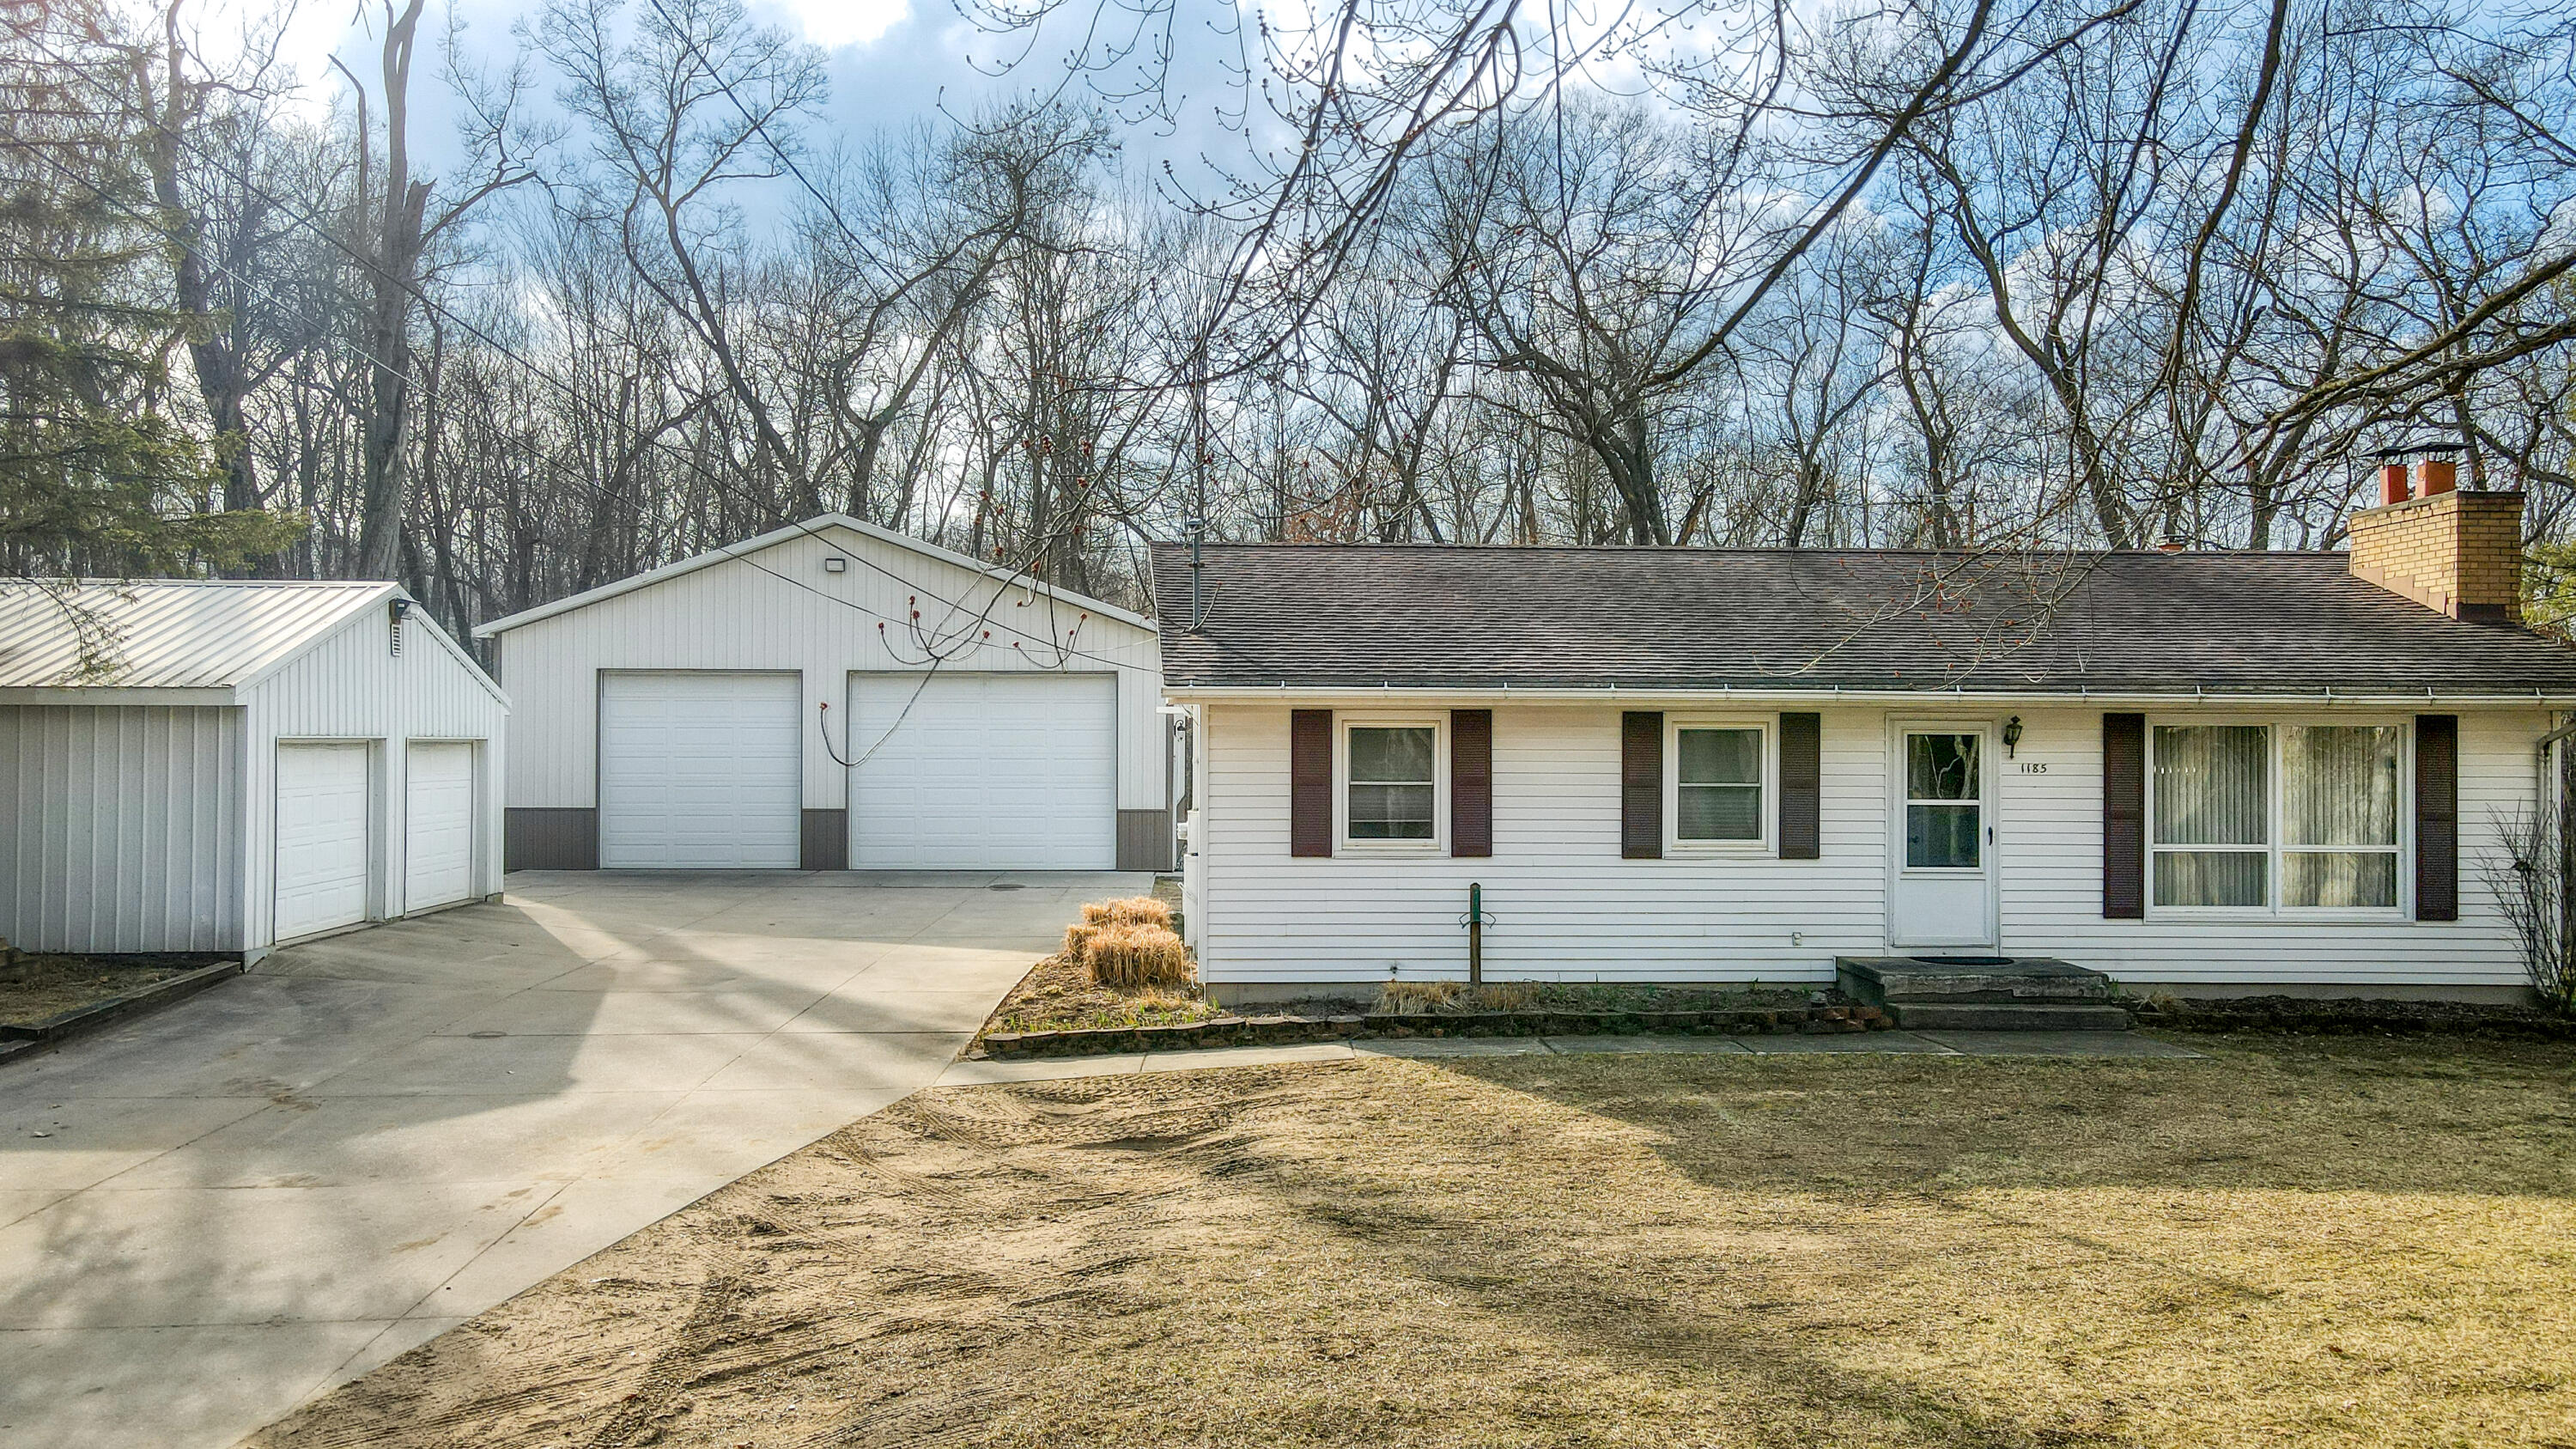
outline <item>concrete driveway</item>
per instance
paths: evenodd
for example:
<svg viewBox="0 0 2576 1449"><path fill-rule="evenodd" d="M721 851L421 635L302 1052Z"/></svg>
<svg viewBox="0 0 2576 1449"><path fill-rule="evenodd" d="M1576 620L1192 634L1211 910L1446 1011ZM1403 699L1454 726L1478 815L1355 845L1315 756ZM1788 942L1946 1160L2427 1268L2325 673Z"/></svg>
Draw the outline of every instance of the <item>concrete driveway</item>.
<svg viewBox="0 0 2576 1449"><path fill-rule="evenodd" d="M506 904L474 906L286 950L243 977L130 1027L0 1071L0 1444L222 1446L733 1179L932 1082L1083 900L1144 890L1146 876L561 874L511 876Z"/></svg>

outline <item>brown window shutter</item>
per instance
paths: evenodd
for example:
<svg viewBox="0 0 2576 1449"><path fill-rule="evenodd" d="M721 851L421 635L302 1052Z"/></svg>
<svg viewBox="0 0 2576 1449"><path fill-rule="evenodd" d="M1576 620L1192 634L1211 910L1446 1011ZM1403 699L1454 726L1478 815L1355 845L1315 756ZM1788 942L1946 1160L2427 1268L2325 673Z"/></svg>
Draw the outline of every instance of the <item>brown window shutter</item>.
<svg viewBox="0 0 2576 1449"><path fill-rule="evenodd" d="M1816 712L1783 713L1779 718L1780 748L1778 819L1779 855L1781 859L1812 860L1820 858L1821 766L1821 716Z"/></svg>
<svg viewBox="0 0 2576 1449"><path fill-rule="evenodd" d="M2458 720L2456 715L2417 715L2415 722L2415 918L2421 921L2456 921L2459 917L2458 880Z"/></svg>
<svg viewBox="0 0 2576 1449"><path fill-rule="evenodd" d="M1332 796L1333 765L1332 712L1328 710L1292 710L1290 721L1290 855L1297 857L1329 857L1332 853L1334 814Z"/></svg>
<svg viewBox="0 0 2576 1449"><path fill-rule="evenodd" d="M2108 919L2144 919L2147 854L2144 826L2146 782L2145 773L2145 716L2141 713L2104 713L2103 718L2103 918Z"/></svg>
<svg viewBox="0 0 2576 1449"><path fill-rule="evenodd" d="M1629 712L1622 715L1622 858L1653 859L1662 856L1663 757L1664 717L1661 712Z"/></svg>
<svg viewBox="0 0 2576 1449"><path fill-rule="evenodd" d="M1452 856L1482 858L1492 856L1492 711L1488 709L1452 710L1450 718L1451 783L1450 796Z"/></svg>

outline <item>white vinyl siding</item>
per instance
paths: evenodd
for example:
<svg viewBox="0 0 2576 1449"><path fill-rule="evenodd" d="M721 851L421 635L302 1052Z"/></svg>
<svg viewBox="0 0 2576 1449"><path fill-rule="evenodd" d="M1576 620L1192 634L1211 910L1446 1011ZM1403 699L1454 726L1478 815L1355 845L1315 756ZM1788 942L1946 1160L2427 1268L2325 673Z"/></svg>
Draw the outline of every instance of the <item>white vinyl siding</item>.
<svg viewBox="0 0 2576 1449"><path fill-rule="evenodd" d="M415 912L464 900L474 895L476 788L473 745L453 742L411 742L406 750L404 911Z"/></svg>
<svg viewBox="0 0 2576 1449"><path fill-rule="evenodd" d="M1461 698L1495 710L1492 859L1288 856L1288 705L1207 703L1191 919L1211 983L1338 982L1366 986L1389 978L1463 976L1466 886L1481 882L1494 924L1485 931L1485 966L1494 979L1828 982L1834 955L1885 951L1890 798L1890 710L1859 706L1822 709L1821 859L1713 855L1645 862L1620 859L1619 709ZM2523 983L2513 941L2484 882L2481 862L2495 850L2495 815L2532 800L2532 744L2551 724L2540 709L2460 710L2460 922L2302 918L2105 921L2101 913L2101 709L2041 702L1993 709L1992 724L2020 715L2025 733L2012 758L1994 760L1990 801L2002 950L2065 957L2148 991L2161 982L2513 987Z"/></svg>
<svg viewBox="0 0 2576 1449"><path fill-rule="evenodd" d="M1384 982L1393 967L1402 978L1464 975L1467 886L1479 882L1496 923L1484 933L1484 966L1492 979L1654 980L1821 980L1834 953L1876 949L1882 921L1883 733L1864 738L1851 713L1827 713L1823 743L1822 861L1784 861L1768 855L1708 855L1645 861L1621 859L1620 711L1607 708L1499 705L1494 708L1492 858L1370 851L1301 859L1288 856L1288 707L1214 704L1205 707L1204 807L1197 816L1198 911L1191 917L1211 982ZM1347 712L1354 722L1388 715L1359 699Z"/></svg>
<svg viewBox="0 0 2576 1449"><path fill-rule="evenodd" d="M601 675L598 726L600 742L600 866L615 869L793 869L799 865L801 746L798 679L782 674L688 672Z"/></svg>
<svg viewBox="0 0 2576 1449"><path fill-rule="evenodd" d="M280 744L277 750L275 813L275 918L277 939L287 940L362 922L368 917L373 863L370 748L362 744Z"/></svg>
<svg viewBox="0 0 2576 1449"><path fill-rule="evenodd" d="M915 674L854 675L849 682L849 734L839 748L855 765L850 791L853 869L1107 869L1115 867L1119 696L1110 674Z"/></svg>

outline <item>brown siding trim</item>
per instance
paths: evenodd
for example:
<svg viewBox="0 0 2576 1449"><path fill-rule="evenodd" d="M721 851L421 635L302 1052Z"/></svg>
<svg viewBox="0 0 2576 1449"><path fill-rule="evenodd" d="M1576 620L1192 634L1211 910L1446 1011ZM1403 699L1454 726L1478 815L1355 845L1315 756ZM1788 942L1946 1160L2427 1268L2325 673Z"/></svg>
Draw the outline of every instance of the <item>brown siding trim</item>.
<svg viewBox="0 0 2576 1449"><path fill-rule="evenodd" d="M2456 715L2417 715L2415 722L2415 920L2454 922L2459 918L2458 879L2458 719Z"/></svg>
<svg viewBox="0 0 2576 1449"><path fill-rule="evenodd" d="M1622 858L1655 860L1663 855L1663 765L1664 715L1660 712L1629 711L1622 714Z"/></svg>
<svg viewBox="0 0 2576 1449"><path fill-rule="evenodd" d="M1168 872L1174 868L1175 836L1172 813L1163 809L1121 810L1117 812L1116 839L1116 868L1122 871Z"/></svg>
<svg viewBox="0 0 2576 1449"><path fill-rule="evenodd" d="M807 871L848 870L849 825L847 809L816 809L802 809L800 820L800 868Z"/></svg>
<svg viewBox="0 0 2576 1449"><path fill-rule="evenodd" d="M2103 759L2102 914L2105 919L2143 920L2145 911L2147 851L2144 830L2145 800L2145 716L2141 713L2104 713L2103 718Z"/></svg>
<svg viewBox="0 0 2576 1449"><path fill-rule="evenodd" d="M1290 713L1290 853L1292 857L1329 857L1332 853L1334 812L1332 799L1333 711L1299 709Z"/></svg>
<svg viewBox="0 0 2576 1449"><path fill-rule="evenodd" d="M504 810L504 870L598 870L597 811L592 808L548 808L514 807Z"/></svg>
<svg viewBox="0 0 2576 1449"><path fill-rule="evenodd" d="M1451 810L1451 855L1464 858L1483 858L1492 856L1492 739L1493 717L1491 709L1459 709L1450 712Z"/></svg>
<svg viewBox="0 0 2576 1449"><path fill-rule="evenodd" d="M1820 859L1821 809L1821 715L1813 712L1784 712L1780 717L1780 798L1778 804L1779 857L1793 860Z"/></svg>

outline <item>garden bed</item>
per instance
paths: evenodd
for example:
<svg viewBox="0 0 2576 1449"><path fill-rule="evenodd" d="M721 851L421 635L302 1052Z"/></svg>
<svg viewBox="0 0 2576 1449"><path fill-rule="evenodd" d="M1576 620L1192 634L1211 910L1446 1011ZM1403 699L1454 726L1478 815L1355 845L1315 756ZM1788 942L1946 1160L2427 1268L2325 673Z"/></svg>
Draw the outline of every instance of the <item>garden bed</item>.
<svg viewBox="0 0 2576 1449"><path fill-rule="evenodd" d="M2325 999L2266 996L2180 999L2156 996L2132 1005L2138 1027L2213 1032L2263 1031L2343 1035L2457 1035L2511 1040L2576 1041L2576 1020L2531 1006L2361 998Z"/></svg>
<svg viewBox="0 0 2576 1449"><path fill-rule="evenodd" d="M1835 993L1774 988L1716 989L1519 983L1439 992L1419 983L1368 1002L1338 998L1286 1003L1277 1011L1253 1014L1230 1013L1197 995L1160 997L1094 985L1062 957L1051 957L1033 970L996 1013L969 1056L1004 1058L1108 1054L1374 1038L1661 1034L1738 1035L1783 1032L1824 1033L1885 1029L1891 1023L1879 1008L1848 1002Z"/></svg>
<svg viewBox="0 0 2576 1449"><path fill-rule="evenodd" d="M188 997L245 969L237 958L205 955L165 955L98 957L10 953L0 968L0 1062L37 1054L56 1044Z"/></svg>
<svg viewBox="0 0 2576 1449"><path fill-rule="evenodd" d="M227 962L233 958L205 955L147 955L108 957L69 955L23 955L13 964L0 967L0 1028L16 1027L28 1031L75 1012L202 969Z"/></svg>

